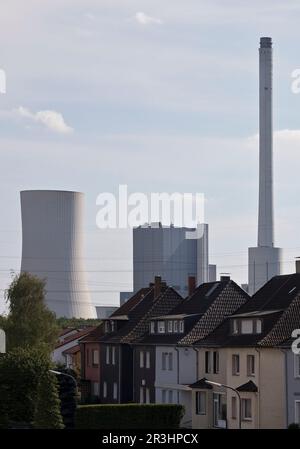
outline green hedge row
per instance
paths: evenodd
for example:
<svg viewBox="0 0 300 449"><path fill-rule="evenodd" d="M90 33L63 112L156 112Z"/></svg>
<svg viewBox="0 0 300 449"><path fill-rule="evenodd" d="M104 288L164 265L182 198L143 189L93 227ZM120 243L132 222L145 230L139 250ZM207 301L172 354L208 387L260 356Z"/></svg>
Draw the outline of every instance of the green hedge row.
<svg viewBox="0 0 300 449"><path fill-rule="evenodd" d="M180 405L166 404L167 405L149 404L129 404L107 405L98 405L82 405L77 408L76 415L76 428L85 429L157 429L161 428L168 429L179 428L184 412L184 407Z"/></svg>

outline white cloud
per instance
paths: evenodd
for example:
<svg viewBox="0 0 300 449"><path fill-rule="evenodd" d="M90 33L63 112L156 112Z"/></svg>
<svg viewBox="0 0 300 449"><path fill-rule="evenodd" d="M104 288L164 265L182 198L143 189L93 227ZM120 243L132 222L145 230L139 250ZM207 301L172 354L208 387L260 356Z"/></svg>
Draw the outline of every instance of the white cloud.
<svg viewBox="0 0 300 449"><path fill-rule="evenodd" d="M49 110L43 110L33 113L28 109L21 106L17 109L18 115L24 118L26 118L38 123L40 123L51 131L62 134L68 134L73 132L73 128L67 125L61 113L55 111Z"/></svg>
<svg viewBox="0 0 300 449"><path fill-rule="evenodd" d="M161 19L157 18L147 15L143 12L138 12L135 14L135 18L138 23L143 25L154 24L160 25L164 23L163 22Z"/></svg>

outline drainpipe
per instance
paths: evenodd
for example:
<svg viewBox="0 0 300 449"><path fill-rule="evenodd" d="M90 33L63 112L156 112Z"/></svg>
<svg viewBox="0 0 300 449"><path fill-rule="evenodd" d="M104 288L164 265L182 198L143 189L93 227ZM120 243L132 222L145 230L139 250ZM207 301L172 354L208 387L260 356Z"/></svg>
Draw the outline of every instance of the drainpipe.
<svg viewBox="0 0 300 449"><path fill-rule="evenodd" d="M283 349L279 349L283 354L284 358L285 372L284 376L285 390L285 428L289 427L288 426L289 417L288 412L288 404L289 400L288 393L288 383L287 379L288 367L288 353L287 351Z"/></svg>
<svg viewBox="0 0 300 449"><path fill-rule="evenodd" d="M255 348L255 350L258 354L258 391L257 395L258 399L258 427L260 430L261 426L260 420L261 412L261 398L260 394L261 388L261 377L260 373L261 369L261 353L259 349L257 348Z"/></svg>
<svg viewBox="0 0 300 449"><path fill-rule="evenodd" d="M180 380L179 367L179 348L175 346L175 350L177 353L177 384L179 385ZM179 397L180 393L178 389L177 391L177 402L179 405Z"/></svg>

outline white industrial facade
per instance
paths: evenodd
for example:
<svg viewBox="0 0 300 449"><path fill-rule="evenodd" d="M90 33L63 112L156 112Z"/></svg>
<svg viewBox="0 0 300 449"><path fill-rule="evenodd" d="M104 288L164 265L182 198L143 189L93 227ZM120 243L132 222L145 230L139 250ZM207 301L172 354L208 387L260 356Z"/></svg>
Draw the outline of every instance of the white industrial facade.
<svg viewBox="0 0 300 449"><path fill-rule="evenodd" d="M273 139L272 94L273 84L272 79L273 75L272 58L272 39L269 37L264 37L260 39L259 58L259 202L258 225L258 238L257 247L249 248L249 262L248 271L249 293L251 296L270 279L274 276L281 274L281 248L274 248L274 230L273 207Z"/></svg>
<svg viewBox="0 0 300 449"><path fill-rule="evenodd" d="M21 191L22 237L22 253L21 272L28 272L46 280L46 302L49 309L56 313L57 317L96 318L96 309L92 304L86 278L83 245L83 221L84 195L79 192L47 190Z"/></svg>

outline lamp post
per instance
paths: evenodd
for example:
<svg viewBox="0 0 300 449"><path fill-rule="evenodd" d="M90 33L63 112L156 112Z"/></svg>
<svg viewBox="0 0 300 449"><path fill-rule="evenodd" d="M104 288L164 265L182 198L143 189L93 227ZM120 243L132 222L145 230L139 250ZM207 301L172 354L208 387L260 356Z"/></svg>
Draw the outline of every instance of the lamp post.
<svg viewBox="0 0 300 449"><path fill-rule="evenodd" d="M241 411L241 398L240 394L238 390L230 386L223 384L207 380L205 380L206 383L214 386L221 387L232 390L233 391L236 393L239 401L239 424L238 428L241 429L242 414Z"/></svg>
<svg viewBox="0 0 300 449"><path fill-rule="evenodd" d="M65 376L71 378L74 383L76 390L77 388L77 382L76 380L72 375L58 371L50 369L49 372L53 373L53 374Z"/></svg>

